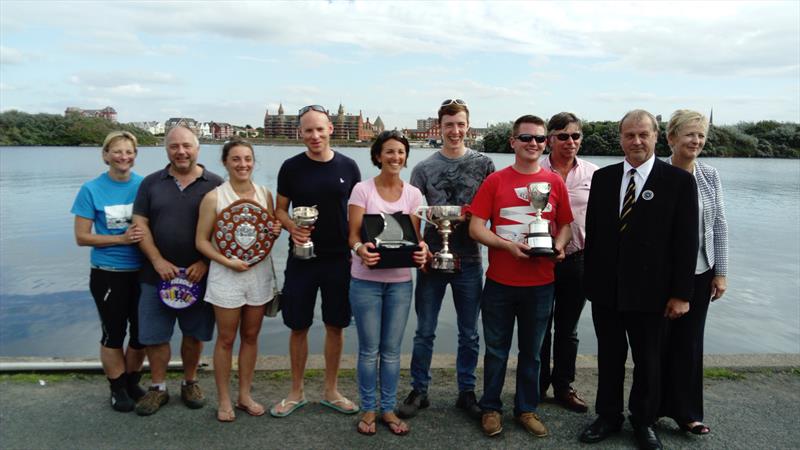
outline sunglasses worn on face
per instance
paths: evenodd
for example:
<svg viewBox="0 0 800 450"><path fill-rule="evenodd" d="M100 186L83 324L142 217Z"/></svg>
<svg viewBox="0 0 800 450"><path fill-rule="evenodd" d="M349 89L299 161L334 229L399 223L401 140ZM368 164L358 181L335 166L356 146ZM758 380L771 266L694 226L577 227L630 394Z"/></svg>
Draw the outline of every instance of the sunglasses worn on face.
<svg viewBox="0 0 800 450"><path fill-rule="evenodd" d="M543 143L546 141L547 137L544 135L522 134L518 134L515 138L516 139L523 142L528 143L534 140L538 143Z"/></svg>
<svg viewBox="0 0 800 450"><path fill-rule="evenodd" d="M452 104L456 104L464 106L468 106L464 100L460 99L447 99L442 102L441 106L447 106Z"/></svg>
<svg viewBox="0 0 800 450"><path fill-rule="evenodd" d="M554 135L559 141L567 141L571 137L573 141L577 141L581 139L581 133L559 133Z"/></svg>
<svg viewBox="0 0 800 450"><path fill-rule="evenodd" d="M311 110L326 114L327 116L327 111L323 106L319 105L309 105L300 109L298 114L298 118L300 117Z"/></svg>

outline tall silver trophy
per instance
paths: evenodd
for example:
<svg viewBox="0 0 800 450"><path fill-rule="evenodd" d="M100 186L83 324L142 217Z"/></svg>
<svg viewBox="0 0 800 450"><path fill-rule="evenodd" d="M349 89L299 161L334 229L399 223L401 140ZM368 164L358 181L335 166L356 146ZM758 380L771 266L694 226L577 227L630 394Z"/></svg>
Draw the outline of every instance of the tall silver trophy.
<svg viewBox="0 0 800 450"><path fill-rule="evenodd" d="M302 206L293 208L292 213L292 220L297 226L304 227L311 227L317 220L319 216L319 212L315 206ZM309 239L308 241L302 244L294 244L294 248L293 252L295 257L302 260L307 260L316 257L314 250L314 243Z"/></svg>
<svg viewBox="0 0 800 450"><path fill-rule="evenodd" d="M530 204L536 214L532 221L528 225L528 232L526 235L526 244L531 248L525 252L532 256L552 256L555 254L553 238L550 233L550 221L542 218L542 212L547 207L551 188L551 184L547 182L530 183L527 187Z"/></svg>
<svg viewBox="0 0 800 450"><path fill-rule="evenodd" d="M449 237L456 225L464 220L461 206L443 205L437 205L433 206L421 206L416 209L413 214L423 220L430 223L437 228L438 233L442 236L442 249L434 254L431 264L431 269L447 273L454 273L460 270L460 261L457 255L450 252L449 245Z"/></svg>

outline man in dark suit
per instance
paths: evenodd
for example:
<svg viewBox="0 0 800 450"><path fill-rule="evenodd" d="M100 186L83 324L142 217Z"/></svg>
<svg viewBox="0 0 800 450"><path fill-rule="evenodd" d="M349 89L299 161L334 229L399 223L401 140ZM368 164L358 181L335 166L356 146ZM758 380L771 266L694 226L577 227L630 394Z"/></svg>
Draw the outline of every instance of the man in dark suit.
<svg viewBox="0 0 800 450"><path fill-rule="evenodd" d="M636 440L640 448L661 449L662 445L652 426L657 419L660 397L660 353L667 320L679 317L688 311L698 247L698 203L694 178L690 173L677 169L655 158L655 147L659 131L657 120L647 111L635 110L627 113L620 122L620 143L625 155L624 162L599 169L593 176L586 218L585 273L587 298L592 302L592 315L598 343L598 389L595 408L599 418L580 435L580 440L587 443L598 442L620 429L623 422L623 400L625 364L629 344L635 366L628 406Z"/></svg>

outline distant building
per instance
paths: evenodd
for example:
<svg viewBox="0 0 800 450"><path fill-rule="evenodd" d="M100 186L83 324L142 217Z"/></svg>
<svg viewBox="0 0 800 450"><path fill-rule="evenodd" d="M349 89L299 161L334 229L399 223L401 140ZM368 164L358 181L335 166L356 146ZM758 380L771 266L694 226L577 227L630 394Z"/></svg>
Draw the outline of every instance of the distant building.
<svg viewBox="0 0 800 450"><path fill-rule="evenodd" d="M425 140L441 138L441 129L437 119L434 118L435 122L426 129L402 129L403 133L407 138L412 139ZM486 133L487 128L470 128L467 133L466 138L469 139L477 139Z"/></svg>
<svg viewBox="0 0 800 450"><path fill-rule="evenodd" d="M165 126L165 133L167 133L173 128L177 126L183 126L191 130L195 135L199 135L200 124L192 118L178 117L180 118L171 118L166 121Z"/></svg>
<svg viewBox="0 0 800 450"><path fill-rule="evenodd" d="M430 117L426 119L417 119L417 131L426 131L433 127L434 125L438 125L438 117Z"/></svg>
<svg viewBox="0 0 800 450"><path fill-rule="evenodd" d="M378 116L372 124L368 117L365 121L360 110L358 115L345 114L343 107L340 103L336 116L327 111L334 126L334 131L331 138L335 140L356 141L368 141L385 129L382 119ZM281 103L276 115L270 115L267 109L264 120L264 137L299 140L300 136L298 128L299 120L297 115L286 115Z"/></svg>
<svg viewBox="0 0 800 450"><path fill-rule="evenodd" d="M210 122L209 125L211 133L213 139L218 140L226 140L230 138L234 135L234 128L231 124L225 123Z"/></svg>
<svg viewBox="0 0 800 450"><path fill-rule="evenodd" d="M211 123L209 122L203 122L198 124L198 137L203 138L212 138Z"/></svg>
<svg viewBox="0 0 800 450"><path fill-rule="evenodd" d="M117 113L114 108L108 106L104 108L97 110L83 109L75 107L70 107L66 108L65 112L65 116L76 115L83 117L94 117L103 118L112 122L117 122Z"/></svg>
<svg viewBox="0 0 800 450"><path fill-rule="evenodd" d="M164 123L156 121L147 121L143 122L132 122L131 125L146 131L153 135L159 135L164 134L165 128Z"/></svg>

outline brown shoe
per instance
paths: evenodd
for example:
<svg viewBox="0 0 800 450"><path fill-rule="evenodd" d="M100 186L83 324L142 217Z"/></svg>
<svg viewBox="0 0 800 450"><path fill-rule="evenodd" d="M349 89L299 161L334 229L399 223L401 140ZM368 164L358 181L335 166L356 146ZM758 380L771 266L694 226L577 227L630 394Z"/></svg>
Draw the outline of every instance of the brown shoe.
<svg viewBox="0 0 800 450"><path fill-rule="evenodd" d="M536 413L529 412L523 413L517 418L521 425L530 433L537 437L544 437L548 435L548 430L541 421L539 417Z"/></svg>
<svg viewBox="0 0 800 450"><path fill-rule="evenodd" d="M181 386L181 399L186 406L191 409L197 409L201 408L205 405L206 401L202 391L197 381L190 381Z"/></svg>
<svg viewBox="0 0 800 450"><path fill-rule="evenodd" d="M584 400L578 396L577 391L571 388L567 390L555 393L555 401L565 408L572 411L580 413L584 413L588 411L588 407Z"/></svg>
<svg viewBox="0 0 800 450"><path fill-rule="evenodd" d="M483 414L481 420L482 429L485 434L490 437L495 436L501 433L503 429L502 424L502 417L500 413L496 411L489 411L484 413Z"/></svg>
<svg viewBox="0 0 800 450"><path fill-rule="evenodd" d="M137 403L135 407L136 413L141 416L148 416L155 413L165 404L169 401L169 393L165 390L161 391L156 387L151 387L147 392Z"/></svg>

